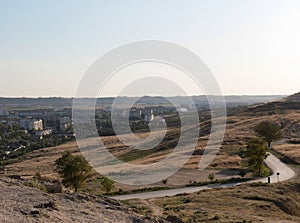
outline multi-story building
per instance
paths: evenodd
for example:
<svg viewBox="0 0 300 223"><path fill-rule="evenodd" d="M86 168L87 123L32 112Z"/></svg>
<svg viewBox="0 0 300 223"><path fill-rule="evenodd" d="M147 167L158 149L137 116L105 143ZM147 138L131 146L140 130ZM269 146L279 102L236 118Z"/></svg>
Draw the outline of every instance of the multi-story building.
<svg viewBox="0 0 300 223"><path fill-rule="evenodd" d="M72 121L71 123L70 117L66 117L68 116L64 117L61 117L60 120L60 131L63 132L70 130L72 126Z"/></svg>
<svg viewBox="0 0 300 223"><path fill-rule="evenodd" d="M146 111L148 112L144 115L144 119L146 122L150 122L154 120L154 116L152 108L150 111Z"/></svg>
<svg viewBox="0 0 300 223"><path fill-rule="evenodd" d="M20 128L25 130L29 130L31 131L33 130L38 131L43 130L43 121L40 119L35 120L33 119L21 119L20 122Z"/></svg>

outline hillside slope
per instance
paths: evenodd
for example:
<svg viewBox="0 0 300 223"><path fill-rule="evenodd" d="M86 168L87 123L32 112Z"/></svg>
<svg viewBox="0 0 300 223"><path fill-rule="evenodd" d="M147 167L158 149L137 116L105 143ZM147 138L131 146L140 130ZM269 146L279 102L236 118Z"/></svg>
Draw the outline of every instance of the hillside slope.
<svg viewBox="0 0 300 223"><path fill-rule="evenodd" d="M148 199L144 201L138 200L130 200L129 202L133 205L156 210L157 215L162 216L175 216L179 218L184 222L241 222L263 222L272 223L276 222L285 223L296 223L300 222L300 185L298 181L287 183L282 183L274 185L266 184L259 184L243 185L235 187L223 189L215 189L207 191L202 191L191 194L186 194L170 197Z"/></svg>
<svg viewBox="0 0 300 223"><path fill-rule="evenodd" d="M269 120L275 122L280 125L283 132L283 136L284 140L282 140L278 143L273 143L273 148L285 156L293 162L290 163L300 163L300 147L299 143L295 143L299 141L300 137L300 92L280 100L260 105L250 107L247 111L231 116L227 117L227 125L226 134L224 140L224 145L242 145L246 143L250 138L255 136L254 129L255 126L262 121ZM290 143L293 138L294 143Z"/></svg>
<svg viewBox="0 0 300 223"><path fill-rule="evenodd" d="M0 203L0 222L6 223L27 222L58 222L71 223L78 222L83 223L104 222L145 223L162 223L166 222L162 218L156 217L145 217L138 214L132 209L122 203L100 196L96 196L80 193L47 194L37 189L25 186L22 181L8 178L0 178L0 186L1 190Z"/></svg>
<svg viewBox="0 0 300 223"><path fill-rule="evenodd" d="M294 94L290 96L289 96L282 100L286 101L295 102L296 102L300 103L300 92Z"/></svg>

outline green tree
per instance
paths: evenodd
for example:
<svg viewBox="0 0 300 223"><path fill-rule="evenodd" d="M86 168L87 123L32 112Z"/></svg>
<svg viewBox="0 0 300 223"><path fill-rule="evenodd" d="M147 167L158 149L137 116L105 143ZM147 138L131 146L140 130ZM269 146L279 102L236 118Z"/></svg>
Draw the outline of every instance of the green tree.
<svg viewBox="0 0 300 223"><path fill-rule="evenodd" d="M215 177L216 176L212 173L208 175L208 179L211 181L213 181Z"/></svg>
<svg viewBox="0 0 300 223"><path fill-rule="evenodd" d="M263 121L256 126L254 130L259 137L260 137L267 142L268 149L272 148L271 147L271 143L276 140L278 140L281 138L282 134L281 128L280 127L277 123L269 121Z"/></svg>
<svg viewBox="0 0 300 223"><path fill-rule="evenodd" d="M163 179L162 182L166 188L166 186L168 181L168 179Z"/></svg>
<svg viewBox="0 0 300 223"><path fill-rule="evenodd" d="M63 179L62 182L65 186L70 187L70 186L74 188L76 193L78 190L91 175L91 172L92 168L84 158L85 157L79 156L74 156L68 151L67 151L63 153L62 157L61 157L55 161L55 163L57 170L59 174Z"/></svg>
<svg viewBox="0 0 300 223"><path fill-rule="evenodd" d="M250 139L246 147L246 156L248 159L248 164L249 168L253 170L255 174L255 175L259 176L262 174L262 170L264 166L264 161L267 157L267 149L264 142L258 138L253 138L251 139Z"/></svg>
<svg viewBox="0 0 300 223"><path fill-rule="evenodd" d="M104 176L102 176L100 180L102 186L106 193L112 192L111 191L114 187L114 181Z"/></svg>

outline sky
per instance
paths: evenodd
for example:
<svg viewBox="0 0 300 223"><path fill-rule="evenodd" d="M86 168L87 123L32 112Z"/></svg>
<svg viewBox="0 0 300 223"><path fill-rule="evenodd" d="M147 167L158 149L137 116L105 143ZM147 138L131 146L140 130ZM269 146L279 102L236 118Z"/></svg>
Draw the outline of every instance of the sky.
<svg viewBox="0 0 300 223"><path fill-rule="evenodd" d="M25 1L9 0L0 0L0 97L44 97L55 96L70 97L75 96L77 87L81 79L90 66L102 55L110 50L127 43L143 40L159 40L172 42L189 49L200 57L213 73L224 95L290 94L299 92L300 72L300 1L296 0L186 0L150 0L109 0L94 0L80 1L76 0L50 1L29 0ZM116 78L106 86L107 91L103 91L101 96L115 96L117 89L124 88L124 74L122 78ZM181 78L174 79L185 88L190 90L189 94L201 94L198 88L193 89L183 73ZM143 88L135 90L131 88L130 95L143 94ZM134 78L140 78L138 72Z"/></svg>

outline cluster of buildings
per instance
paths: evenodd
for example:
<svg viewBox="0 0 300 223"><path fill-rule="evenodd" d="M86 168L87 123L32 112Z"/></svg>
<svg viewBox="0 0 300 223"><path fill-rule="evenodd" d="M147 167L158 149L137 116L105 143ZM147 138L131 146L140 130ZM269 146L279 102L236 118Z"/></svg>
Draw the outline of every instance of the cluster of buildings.
<svg viewBox="0 0 300 223"><path fill-rule="evenodd" d="M156 116L162 116L170 114L174 114L176 112L176 108L172 107L162 106L155 106L151 107L147 107L141 108L134 107L128 110L124 109L115 110L113 115L116 116L122 117L126 117L129 116L129 119L134 120L145 120L146 122L150 122L154 120Z"/></svg>
<svg viewBox="0 0 300 223"><path fill-rule="evenodd" d="M54 133L59 136L63 137L74 136L72 129L73 124L72 121L72 111L70 108L56 109L55 108L51 109L23 110L10 110L9 112L5 109L0 108L0 123L12 126L19 126L20 129L24 130L36 135L37 137L42 138L47 135ZM100 128L111 128L111 116L123 118L129 117L130 121L134 122L143 120L147 122L151 122L160 124L165 122L164 116L178 112L175 107L161 106L149 106L147 107L142 107L122 108L112 111L110 107L106 109L100 109L96 110L96 121ZM187 111L186 109L182 109L182 110Z"/></svg>
<svg viewBox="0 0 300 223"><path fill-rule="evenodd" d="M26 118L20 120L20 128L24 130L35 131L49 130L49 126L47 129L46 125L44 129L44 127L43 120L41 119ZM71 130L72 124L70 117L66 116L67 117L60 117L59 122L59 131L64 132Z"/></svg>
<svg viewBox="0 0 300 223"><path fill-rule="evenodd" d="M113 109L113 110L109 107L96 110L96 122L99 126L100 129L111 129L111 117L114 117L115 120L123 120L129 118L131 123L140 121L144 121L148 123L152 122L154 124L159 126L161 125L165 125L166 121L164 117L177 113L177 112L182 113L186 113L189 111L187 108L183 107L178 108L169 106L150 106L146 107L139 107L125 108Z"/></svg>
<svg viewBox="0 0 300 223"><path fill-rule="evenodd" d="M34 134L40 138L44 136L52 134L54 132L58 134L66 134L71 133L72 129L71 110L69 109L63 109L59 110L55 109L49 109L27 110L23 111L19 110L11 110L8 112L5 108L0 108L0 123L11 126L19 126L19 128L27 132L28 131Z"/></svg>
<svg viewBox="0 0 300 223"><path fill-rule="evenodd" d="M51 127L46 127L46 125L44 124L42 119L38 119L26 118L20 120L20 129L31 131L34 131L36 136L41 139L45 136L53 133L53 128L54 130L55 126ZM62 133L66 133L66 132L71 130L72 126L72 121L71 123L70 117L66 116L67 117L60 117L59 122L59 126L58 130ZM57 128L55 129L56 131L57 129Z"/></svg>
<svg viewBox="0 0 300 223"><path fill-rule="evenodd" d="M48 128L40 131L38 131L34 134L40 139L42 139L44 136L52 134L52 128Z"/></svg>
<svg viewBox="0 0 300 223"><path fill-rule="evenodd" d="M32 131L39 131L43 130L43 121L40 119L21 119L20 122L20 129Z"/></svg>
<svg viewBox="0 0 300 223"><path fill-rule="evenodd" d="M72 121L71 117L72 111L66 109L56 110L55 108L51 109L23 110L14 110L12 109L8 111L5 109L0 107L0 129L1 133L0 136L1 147L6 155L9 155L13 153L17 154L19 150L23 150L31 146L38 148L41 145L55 145L59 142L63 142L67 139L72 139L74 135L72 128ZM44 144L38 144L40 139L45 139ZM19 138L15 138L15 133L19 134Z"/></svg>

